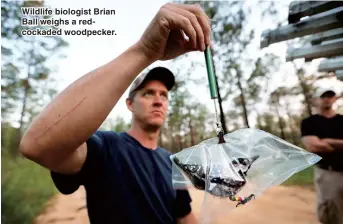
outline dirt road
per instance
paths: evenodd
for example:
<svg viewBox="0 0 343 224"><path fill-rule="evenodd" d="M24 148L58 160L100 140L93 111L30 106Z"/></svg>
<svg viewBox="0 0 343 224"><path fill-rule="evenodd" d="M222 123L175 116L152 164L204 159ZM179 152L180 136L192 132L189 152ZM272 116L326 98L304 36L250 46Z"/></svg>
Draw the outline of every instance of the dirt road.
<svg viewBox="0 0 343 224"><path fill-rule="evenodd" d="M259 223L268 224L320 224L316 221L315 208L315 194L312 189L300 187L290 187L279 186L268 189L263 195L243 206L226 213L220 213L220 216L211 221L211 224L222 224L226 223L243 224ZM89 224L85 202L85 193L82 187L78 191L71 195L57 195L51 199L46 208L45 212L38 217L33 224ZM197 191L190 191L193 199L192 207L196 215L199 217L201 206L204 196L203 192Z"/></svg>

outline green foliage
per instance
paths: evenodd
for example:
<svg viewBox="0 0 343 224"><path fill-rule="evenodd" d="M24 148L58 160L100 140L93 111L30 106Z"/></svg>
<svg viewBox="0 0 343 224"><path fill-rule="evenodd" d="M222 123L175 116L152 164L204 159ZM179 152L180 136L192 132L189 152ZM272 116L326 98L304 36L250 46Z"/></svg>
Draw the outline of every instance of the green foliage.
<svg viewBox="0 0 343 224"><path fill-rule="evenodd" d="M314 81L317 79L312 76L308 77L305 75L305 71L304 67L297 67L295 63L293 63L295 71L295 73L297 77L299 82L297 85L292 88L292 92L295 94L301 94L303 97L302 103L303 105L303 111L307 113L308 117L309 116L313 114L312 96L314 93Z"/></svg>
<svg viewBox="0 0 343 224"><path fill-rule="evenodd" d="M122 117L118 117L114 119L107 119L101 127L100 130L108 130L116 132L121 132L126 131L130 128L131 124L126 122Z"/></svg>
<svg viewBox="0 0 343 224"><path fill-rule="evenodd" d="M52 68L46 64L51 60L62 57L61 50L68 45L61 37L53 36L42 37L32 36L22 36L20 31L24 28L21 25L21 7L30 7L35 6L42 7L47 6L44 1L2 1L1 9L2 15L2 54L2 95L2 114L4 119L9 120L14 113L20 113L20 130L22 131L24 127L41 106L46 104L43 99L45 92L55 88L51 85L54 80L50 76ZM46 81L49 81L49 85L46 85Z"/></svg>
<svg viewBox="0 0 343 224"><path fill-rule="evenodd" d="M278 135L278 129L277 122L274 116L275 115L273 115L269 113L265 113L261 115L259 115L259 119L260 123L258 128L269 133L276 135Z"/></svg>
<svg viewBox="0 0 343 224"><path fill-rule="evenodd" d="M1 184L2 210L1 223L6 224L27 224L32 223L32 221L38 214L42 212L43 207L47 201L56 191L48 171L35 163L21 157L17 157L15 158L5 153L2 148L2 156L1 160L2 166Z"/></svg>
<svg viewBox="0 0 343 224"><path fill-rule="evenodd" d="M295 174L288 179L282 184L285 185L313 185L313 184L314 166L311 166L306 169L303 170L298 173Z"/></svg>
<svg viewBox="0 0 343 224"><path fill-rule="evenodd" d="M2 132L1 140L2 152L9 153L7 154L13 156L17 155L18 150L17 150L19 145L20 139L20 134L19 129L13 127L9 124L4 122L2 122L1 127L1 134Z"/></svg>
<svg viewBox="0 0 343 224"><path fill-rule="evenodd" d="M2 137L1 141L2 145L2 182L1 186L2 190L2 223L15 224L32 223L33 218L41 212L45 202L56 192L52 182L48 171L35 163L21 157L18 153L18 148L21 135L21 131L32 119L37 113L41 106L46 104L45 100L48 96L52 97L56 92L52 86L53 82L50 76L52 68L47 66L48 61L55 57L61 57L60 50L68 44L59 37L45 37L23 36L21 34L22 27L21 24L21 7L26 6L30 7L35 6L46 6L44 1L19 1L1 1L1 23L1 28L2 44L1 48L2 54L2 66L1 70L2 76L1 88L2 88L1 96L2 128L1 126ZM20 114L20 128L15 128L11 126L12 119L14 114L16 115Z"/></svg>

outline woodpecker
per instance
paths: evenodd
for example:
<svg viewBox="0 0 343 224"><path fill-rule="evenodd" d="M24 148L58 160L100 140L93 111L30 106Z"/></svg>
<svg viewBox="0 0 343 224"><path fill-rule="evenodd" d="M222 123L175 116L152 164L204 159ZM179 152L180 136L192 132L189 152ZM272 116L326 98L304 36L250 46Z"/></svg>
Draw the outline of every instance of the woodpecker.
<svg viewBox="0 0 343 224"><path fill-rule="evenodd" d="M246 183L246 178L248 170L250 169L252 165L260 156L256 155L251 158L234 158L229 166L217 165L212 164L206 176L205 167L200 164L184 164L176 157L173 158L174 163L181 169L190 180L195 187L200 190L204 190L208 192L217 197L224 198L228 198L232 201L238 201L238 204L235 206L243 205L255 197L254 193L244 198L236 196ZM206 188L206 182L208 185Z"/></svg>

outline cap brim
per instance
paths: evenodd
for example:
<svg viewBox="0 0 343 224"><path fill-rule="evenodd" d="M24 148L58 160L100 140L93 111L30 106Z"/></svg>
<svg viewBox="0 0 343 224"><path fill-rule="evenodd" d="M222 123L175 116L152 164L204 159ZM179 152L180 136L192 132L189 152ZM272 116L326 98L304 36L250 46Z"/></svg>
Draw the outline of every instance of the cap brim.
<svg viewBox="0 0 343 224"><path fill-rule="evenodd" d="M138 77L133 83L130 89L129 93L129 97L131 97L133 93L139 89L143 88L147 81L156 80L160 81L165 85L168 90L168 91L172 89L175 84L175 78L173 74L169 69L162 67L156 67L152 69L147 73Z"/></svg>
<svg viewBox="0 0 343 224"><path fill-rule="evenodd" d="M329 90L322 92L322 95L321 93L319 97L321 97L325 94L329 93L333 96L337 95L336 94L336 92L332 90Z"/></svg>
<svg viewBox="0 0 343 224"><path fill-rule="evenodd" d="M144 79L141 85L147 82L147 81L156 80L160 81L163 83L164 83L168 90L171 90L173 87L175 83L175 78L173 74L169 69L162 67L156 67L151 70L150 70Z"/></svg>

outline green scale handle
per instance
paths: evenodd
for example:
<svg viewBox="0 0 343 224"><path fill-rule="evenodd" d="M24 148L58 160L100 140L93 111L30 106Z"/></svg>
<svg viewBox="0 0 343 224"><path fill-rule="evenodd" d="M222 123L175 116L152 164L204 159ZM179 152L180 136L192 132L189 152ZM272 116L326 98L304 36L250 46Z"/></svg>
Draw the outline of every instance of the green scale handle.
<svg viewBox="0 0 343 224"><path fill-rule="evenodd" d="M216 99L217 97L217 90L214 73L214 69L213 64L211 50L209 46L207 46L204 52L205 56L205 58L207 70L209 85L211 97L212 99Z"/></svg>

